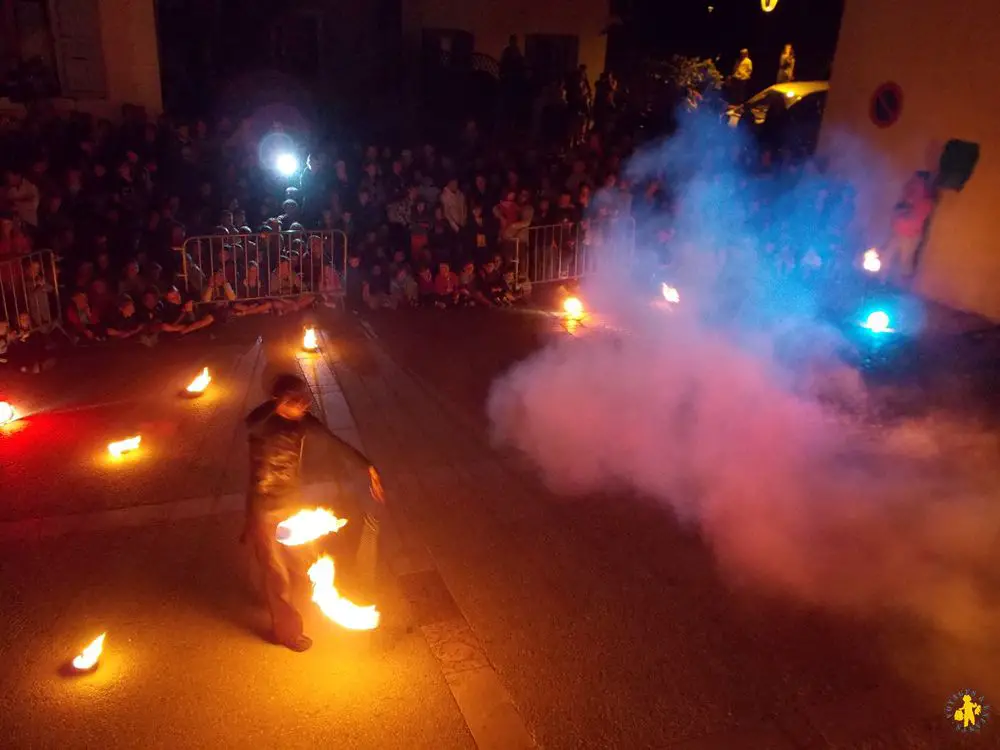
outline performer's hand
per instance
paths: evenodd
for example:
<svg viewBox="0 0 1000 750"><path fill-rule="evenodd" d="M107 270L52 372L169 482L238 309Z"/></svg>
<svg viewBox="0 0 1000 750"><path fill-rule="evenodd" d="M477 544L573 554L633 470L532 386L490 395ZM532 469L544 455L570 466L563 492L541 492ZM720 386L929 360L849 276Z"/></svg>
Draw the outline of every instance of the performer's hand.
<svg viewBox="0 0 1000 750"><path fill-rule="evenodd" d="M385 495L380 476L374 466L369 466L370 490L371 497L380 504L385 505Z"/></svg>

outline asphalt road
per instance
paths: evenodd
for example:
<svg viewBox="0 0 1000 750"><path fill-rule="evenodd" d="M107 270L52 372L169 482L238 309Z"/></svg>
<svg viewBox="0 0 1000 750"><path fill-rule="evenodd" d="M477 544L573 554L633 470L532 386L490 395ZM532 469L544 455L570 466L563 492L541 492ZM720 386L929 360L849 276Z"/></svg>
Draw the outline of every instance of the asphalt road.
<svg viewBox="0 0 1000 750"><path fill-rule="evenodd" d="M936 517L924 502L898 507L897 525L843 539L845 545L893 544L910 517L956 521L953 545L928 547L950 574L938 582L903 558L888 576L872 569L871 578L892 583L880 595L899 607L834 607L767 589L732 574L698 526L682 522L664 505L625 487L570 497L549 490L524 458L490 446L484 404L494 378L534 351L567 339L560 322L540 312L438 311L353 315L323 310L317 316L329 342L329 357L364 446L385 474L395 517L426 549L528 731L543 748L931 748L1000 746L995 723L972 737L957 734L943 712L951 695L962 688L1000 697L1000 650L994 641L997 583L982 555L996 543L997 515L990 507L962 506ZM296 746L464 748L476 745L447 675L421 636L407 582L383 571L370 595L386 613L385 637L377 643L312 619L316 648L302 656L262 642L263 619L245 552L235 542L246 456L237 418L261 399L270 374L294 366L299 320L239 321L218 336L167 346L86 353L36 377L4 379L4 394L31 414L0 438L5 533L0 568L4 604L0 635L1 733L19 747L195 747ZM57 671L76 648L105 627L109 630L108 659L94 676L67 681ZM135 456L111 465L102 453L107 440L141 431L144 448ZM204 365L212 367L217 387L197 402L177 398L181 387ZM59 517L73 532L51 538L31 525L39 517ZM104 528L109 512L129 514L138 506L150 514L128 515L128 528ZM316 479L324 478L321 456L309 464Z"/></svg>

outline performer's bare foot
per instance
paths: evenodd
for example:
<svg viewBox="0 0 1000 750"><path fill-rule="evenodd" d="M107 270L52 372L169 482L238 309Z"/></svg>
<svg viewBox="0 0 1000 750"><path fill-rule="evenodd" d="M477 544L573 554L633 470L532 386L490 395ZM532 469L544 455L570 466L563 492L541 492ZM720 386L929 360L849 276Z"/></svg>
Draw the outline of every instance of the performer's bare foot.
<svg viewBox="0 0 1000 750"><path fill-rule="evenodd" d="M308 637L304 635L301 635L291 641L282 643L286 648L299 653L307 651L312 645L312 640Z"/></svg>

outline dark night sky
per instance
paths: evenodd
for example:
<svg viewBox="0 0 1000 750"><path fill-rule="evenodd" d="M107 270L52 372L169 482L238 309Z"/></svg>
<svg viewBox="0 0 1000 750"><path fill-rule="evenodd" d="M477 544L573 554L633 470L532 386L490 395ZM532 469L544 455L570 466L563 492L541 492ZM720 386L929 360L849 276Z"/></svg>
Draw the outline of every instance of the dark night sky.
<svg viewBox="0 0 1000 750"><path fill-rule="evenodd" d="M625 0L625 7L631 4L636 23L638 45L654 55L667 56L673 53L711 57L720 56L719 64L721 72L728 74L740 48L748 47L755 66L755 80L760 76L770 79L776 72L779 53L783 43L793 43L797 56L797 78L801 80L824 79L829 75L829 65L835 49L844 0L779 0L775 10L764 14L758 0Z"/></svg>

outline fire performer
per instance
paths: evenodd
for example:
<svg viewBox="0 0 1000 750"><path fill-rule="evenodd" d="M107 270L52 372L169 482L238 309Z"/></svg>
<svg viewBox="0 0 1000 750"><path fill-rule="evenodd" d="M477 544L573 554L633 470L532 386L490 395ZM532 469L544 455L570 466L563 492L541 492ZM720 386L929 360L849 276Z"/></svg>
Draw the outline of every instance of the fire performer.
<svg viewBox="0 0 1000 750"><path fill-rule="evenodd" d="M246 418L250 444L250 484L248 492L246 525L243 540L250 543L263 570L266 599L271 614L274 640L297 653L307 650L313 642L303 632L303 620L293 600L293 591L301 582L308 587L303 562L295 549L284 546L277 539L277 525L298 509L301 503L299 496L302 448L307 435L322 435L332 448L335 460L346 478L367 472L371 496L376 502L384 503L384 495L379 475L367 457L329 431L323 423L309 412L311 398L307 384L296 375L282 375L277 378L272 389L272 399L255 408Z"/></svg>

